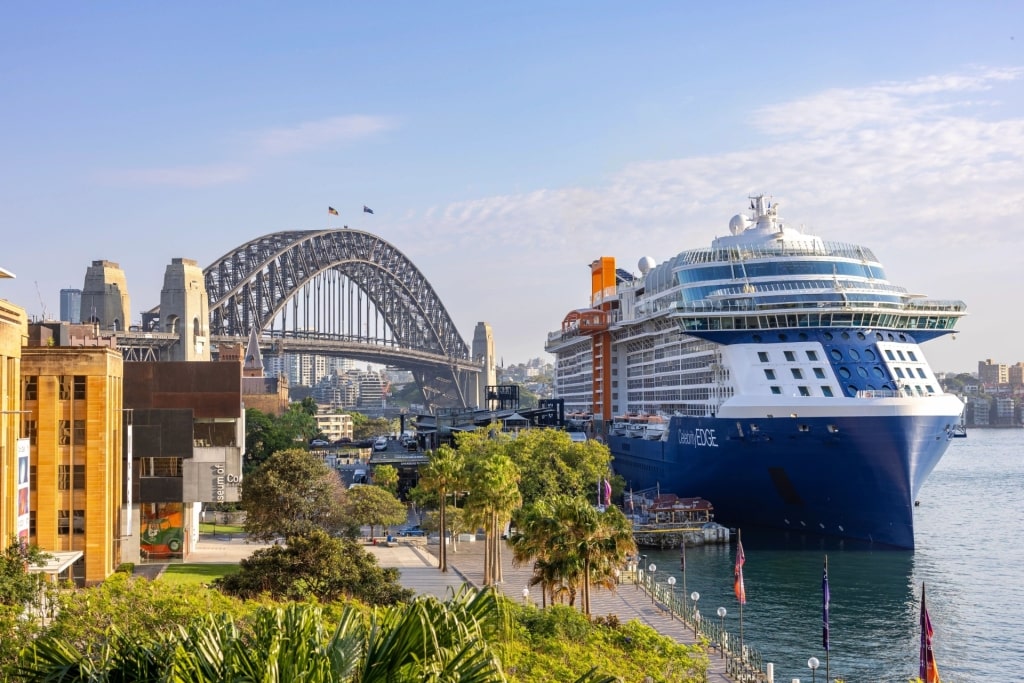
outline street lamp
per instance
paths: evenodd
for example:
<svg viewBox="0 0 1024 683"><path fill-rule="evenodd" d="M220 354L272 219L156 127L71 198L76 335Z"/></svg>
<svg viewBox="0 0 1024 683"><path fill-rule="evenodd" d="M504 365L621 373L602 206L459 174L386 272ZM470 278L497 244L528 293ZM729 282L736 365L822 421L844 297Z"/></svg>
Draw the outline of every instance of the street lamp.
<svg viewBox="0 0 1024 683"><path fill-rule="evenodd" d="M654 573L656 570L656 566L653 562L648 566L648 570L650 574L650 587L651 593L652 603L653 605L655 601L654 590L655 586L654 577Z"/></svg>
<svg viewBox="0 0 1024 683"><path fill-rule="evenodd" d="M699 591L693 591L690 596L694 603L694 635L695 639L697 636L698 620L699 618L697 610L697 604L700 597Z"/></svg>
<svg viewBox="0 0 1024 683"><path fill-rule="evenodd" d="M673 576L668 577L667 582L670 588L670 599L669 606L670 614L674 619L674 611L673 607L674 599L674 587L676 583L676 578Z"/></svg>
<svg viewBox="0 0 1024 683"><path fill-rule="evenodd" d="M619 568L615 568L613 572L614 577L616 585L618 585L622 582L620 580L621 576L621 572Z"/></svg>
<svg viewBox="0 0 1024 683"><path fill-rule="evenodd" d="M812 672L812 682L816 680L816 671L819 666L820 662L817 658L812 656L809 659L807 663Z"/></svg>
<svg viewBox="0 0 1024 683"><path fill-rule="evenodd" d="M522 595L524 604L528 604L528 602L530 591L528 587L524 587L522 591Z"/></svg>
<svg viewBox="0 0 1024 683"><path fill-rule="evenodd" d="M717 610L717 614L720 618L720 624L721 628L719 636L720 652L724 659L726 636L724 628L724 619L727 613L726 607L720 606Z"/></svg>

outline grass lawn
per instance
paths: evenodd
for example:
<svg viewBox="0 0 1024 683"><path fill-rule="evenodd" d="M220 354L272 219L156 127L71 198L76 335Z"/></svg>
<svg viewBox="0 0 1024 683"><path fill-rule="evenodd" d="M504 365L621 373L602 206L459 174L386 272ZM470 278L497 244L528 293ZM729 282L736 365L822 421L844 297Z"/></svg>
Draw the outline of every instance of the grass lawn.
<svg viewBox="0 0 1024 683"><path fill-rule="evenodd" d="M219 524L205 523L200 523L199 528L199 532L202 534L210 534L214 533L221 534L233 534L244 533L244 526L240 525Z"/></svg>
<svg viewBox="0 0 1024 683"><path fill-rule="evenodd" d="M160 576L159 581L183 586L190 585L206 584L220 577L239 572L239 564L218 564L202 563L186 564L169 564Z"/></svg>

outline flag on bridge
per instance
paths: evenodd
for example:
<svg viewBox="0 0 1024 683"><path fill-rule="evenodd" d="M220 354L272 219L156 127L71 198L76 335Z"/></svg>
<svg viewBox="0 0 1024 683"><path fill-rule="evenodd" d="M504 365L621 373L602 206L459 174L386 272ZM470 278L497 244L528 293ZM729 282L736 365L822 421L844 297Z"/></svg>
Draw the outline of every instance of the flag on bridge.
<svg viewBox="0 0 1024 683"><path fill-rule="evenodd" d="M744 582L743 579L743 566L745 563L745 557L741 541L738 541L734 570L734 591L738 600L741 605L746 603Z"/></svg>
<svg viewBox="0 0 1024 683"><path fill-rule="evenodd" d="M365 213L374 214L374 211L370 208L364 205L363 208L363 212Z"/></svg>
<svg viewBox="0 0 1024 683"><path fill-rule="evenodd" d="M339 212L334 208L329 206L328 211L329 215L339 216Z"/></svg>
<svg viewBox="0 0 1024 683"><path fill-rule="evenodd" d="M941 683L936 662L935 662L932 644L933 629L930 620L925 601L925 586L922 582L922 591L920 621L921 630L919 672L919 677L923 683Z"/></svg>

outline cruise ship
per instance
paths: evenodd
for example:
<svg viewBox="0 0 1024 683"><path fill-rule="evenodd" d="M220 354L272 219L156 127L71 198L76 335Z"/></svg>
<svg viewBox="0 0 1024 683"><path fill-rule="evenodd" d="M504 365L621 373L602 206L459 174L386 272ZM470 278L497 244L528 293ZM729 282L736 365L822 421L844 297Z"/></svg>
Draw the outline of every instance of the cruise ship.
<svg viewBox="0 0 1024 683"><path fill-rule="evenodd" d="M566 413L583 423L610 447L614 469L632 490L653 489L712 501L718 521L733 527L765 526L913 549L913 508L918 492L960 428L963 402L942 390L920 344L952 332L966 310L964 302L928 300L889 282L880 262L867 247L821 239L784 224L770 196L750 196L750 214L732 217L728 234L713 239L710 247L684 251L657 266L649 256L638 263L639 276L616 267L613 257L602 257L591 263L591 300L587 307L568 312L559 330L548 335L545 349L556 356L555 396L564 400Z"/></svg>

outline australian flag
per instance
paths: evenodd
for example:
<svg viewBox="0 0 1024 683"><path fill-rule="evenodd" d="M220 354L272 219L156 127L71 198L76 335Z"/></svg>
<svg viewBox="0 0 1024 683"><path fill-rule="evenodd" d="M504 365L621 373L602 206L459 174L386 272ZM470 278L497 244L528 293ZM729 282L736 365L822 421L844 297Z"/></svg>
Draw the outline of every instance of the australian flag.
<svg viewBox="0 0 1024 683"><path fill-rule="evenodd" d="M374 214L374 211L370 208L364 205L363 208L363 212L365 213Z"/></svg>

